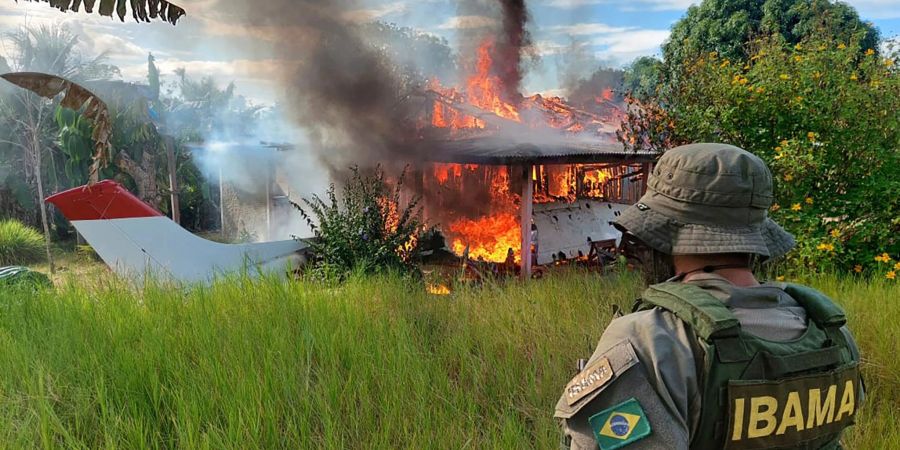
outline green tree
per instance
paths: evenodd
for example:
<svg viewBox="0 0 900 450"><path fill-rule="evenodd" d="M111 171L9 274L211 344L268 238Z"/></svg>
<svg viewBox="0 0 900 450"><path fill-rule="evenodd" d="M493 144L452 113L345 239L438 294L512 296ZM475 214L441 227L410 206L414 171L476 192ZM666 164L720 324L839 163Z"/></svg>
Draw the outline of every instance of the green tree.
<svg viewBox="0 0 900 450"><path fill-rule="evenodd" d="M632 97L640 101L646 101L656 97L658 87L662 80L663 62L656 58L651 56L645 56L637 59L630 64L625 70L623 81L623 90L630 93Z"/></svg>
<svg viewBox="0 0 900 450"><path fill-rule="evenodd" d="M877 48L879 33L873 25L861 21L856 11L846 3L822 0L704 0L700 4L689 7L686 15L673 26L670 38L663 46L664 59L668 65L677 64L700 55L716 52L724 58L743 59L749 55L748 43L755 38L777 34L788 44L793 45L805 39L816 35L846 42L861 34L861 48Z"/></svg>
<svg viewBox="0 0 900 450"><path fill-rule="evenodd" d="M0 142L7 146L8 164L19 169L7 176L6 184L13 186L13 190L22 190L23 186L30 190L31 196L21 195L16 196L21 200L29 199L39 212L47 243L47 253L50 260L49 244L50 228L44 198L45 174L51 174L55 188L60 186L59 173L56 166L55 150L56 124L53 118L58 101L45 99L25 89L4 89L0 94L0 121L4 126L0 128ZM79 37L63 26L43 26L35 28L21 28L7 35L12 47L11 57L6 66L16 72L40 72L59 76L78 82L87 80L107 78L118 73L118 68L104 63L103 56L89 57L75 50ZM32 215L27 222L36 223Z"/></svg>
<svg viewBox="0 0 900 450"><path fill-rule="evenodd" d="M678 139L689 141L716 141L734 144L763 157L771 166L776 177L777 204L771 214L798 237L799 251L794 253L795 262L813 268L867 269L888 272L900 257L900 123L900 76L894 55L882 56L869 46L866 34L850 41L815 37L790 46L781 35L754 42L749 58L734 60L713 53L690 60L682 66L677 85L671 86L666 97L667 112L674 123Z"/></svg>

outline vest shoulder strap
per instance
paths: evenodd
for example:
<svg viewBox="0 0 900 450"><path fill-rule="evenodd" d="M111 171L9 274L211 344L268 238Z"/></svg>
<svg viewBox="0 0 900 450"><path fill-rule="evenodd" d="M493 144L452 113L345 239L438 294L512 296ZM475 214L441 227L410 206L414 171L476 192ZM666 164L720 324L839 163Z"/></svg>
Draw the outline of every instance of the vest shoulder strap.
<svg viewBox="0 0 900 450"><path fill-rule="evenodd" d="M784 283L782 288L805 309L811 320L824 328L840 327L846 324L846 315L842 308L837 305L828 297L824 294L812 288L801 285L789 283Z"/></svg>
<svg viewBox="0 0 900 450"><path fill-rule="evenodd" d="M723 302L698 286L687 283L669 282L650 286L642 295L641 304L638 309L650 309L645 305L657 306L672 312L681 320L689 324L700 338L707 340L720 337L737 336L740 330L740 325L739 321Z"/></svg>

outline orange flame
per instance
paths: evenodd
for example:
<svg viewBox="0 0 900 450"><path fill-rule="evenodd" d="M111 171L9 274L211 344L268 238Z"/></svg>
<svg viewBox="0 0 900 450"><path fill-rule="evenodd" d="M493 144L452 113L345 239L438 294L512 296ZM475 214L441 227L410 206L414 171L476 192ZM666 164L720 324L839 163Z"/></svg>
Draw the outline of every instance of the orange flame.
<svg viewBox="0 0 900 450"><path fill-rule="evenodd" d="M452 293L449 287L443 284L427 284L426 289L429 294L436 295L448 295Z"/></svg>
<svg viewBox="0 0 900 450"><path fill-rule="evenodd" d="M526 120L529 127L550 127L574 133L587 132L610 135L610 124L621 122L622 111L614 105L615 94L612 88L603 89L595 98L597 104L603 106L587 111L577 109L559 97L544 97L540 95L524 97L515 106L504 99L502 80L497 76L492 57L495 42L490 38L483 41L478 48L471 74L465 81L465 92L452 88L443 87L437 79L430 80L427 87L439 95L430 110L431 126L453 130L483 129L489 126L503 126L476 111L490 112L501 118L520 123ZM514 250L516 262L521 260L521 231L518 214L520 199L517 193L510 192L510 178L505 168L490 168L476 165L436 164L431 175L443 189L456 189L460 193L471 182L490 188L490 201L484 204L485 216L474 219L452 215L443 231L452 250L461 256L467 249L470 258L494 262L506 262L509 250ZM535 168L531 177L535 183L544 185L544 192L535 192L535 201L574 201L577 195L597 197L603 196L605 183L612 176L603 169L582 171L582 165ZM470 178L464 171L483 171L485 179ZM518 108L539 113L521 115Z"/></svg>
<svg viewBox="0 0 900 450"><path fill-rule="evenodd" d="M518 217L514 214L504 212L483 217L477 220L462 219L450 225L449 230L450 234L458 236L452 240L451 249L457 254L462 255L469 247L469 257L473 259L481 259L492 262L506 262L508 252L511 248L516 255L516 260L520 260L521 237Z"/></svg>

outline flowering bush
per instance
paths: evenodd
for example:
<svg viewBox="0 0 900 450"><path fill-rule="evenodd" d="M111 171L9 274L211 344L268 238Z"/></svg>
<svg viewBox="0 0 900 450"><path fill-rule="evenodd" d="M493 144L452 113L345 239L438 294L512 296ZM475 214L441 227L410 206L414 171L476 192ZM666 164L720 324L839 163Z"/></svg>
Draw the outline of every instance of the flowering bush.
<svg viewBox="0 0 900 450"><path fill-rule="evenodd" d="M842 42L816 38L792 46L775 37L754 42L748 60L725 60L714 53L704 54L688 62L663 88L660 102L674 122L675 140L727 142L744 148L767 160L776 178L776 202L770 215L798 237L799 249L791 254L794 263L813 268L847 270L858 273L871 271L892 280L900 270L890 256L900 257L900 114L900 82L896 52L889 49L881 54L872 49L862 48L857 41ZM887 254L889 260L875 257Z"/></svg>
<svg viewBox="0 0 900 450"><path fill-rule="evenodd" d="M293 203L316 236L308 241L314 255L314 267L323 275L341 278L356 270L368 273L391 269L414 273L417 269L411 261L423 230L419 217L418 199L413 199L405 204L401 202L402 174L393 186L385 179L384 173L379 167L370 175L363 174L358 168L352 168L351 177L342 190L341 199L337 195L334 183L327 191L324 200L317 195L302 199L302 205Z"/></svg>

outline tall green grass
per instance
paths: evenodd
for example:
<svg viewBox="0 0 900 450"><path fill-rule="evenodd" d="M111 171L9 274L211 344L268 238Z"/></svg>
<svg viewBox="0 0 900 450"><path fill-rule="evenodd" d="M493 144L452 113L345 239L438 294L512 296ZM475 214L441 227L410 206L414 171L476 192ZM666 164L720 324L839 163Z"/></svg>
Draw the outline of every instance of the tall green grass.
<svg viewBox="0 0 900 450"><path fill-rule="evenodd" d="M0 223L0 266L14 265L23 265L37 261L42 258L44 241L42 236L38 231L19 222L14 220L2 220Z"/></svg>
<svg viewBox="0 0 900 450"><path fill-rule="evenodd" d="M428 296L416 285L398 277L356 278L339 287L265 280L231 279L207 288L188 290L158 287L136 291L107 277L67 284L56 291L0 292L0 442L3 447L142 448L557 448L560 434L551 413L562 388L574 373L575 358L589 356L615 305L627 308L640 291L638 280L626 275L603 278L574 272L562 273L525 285L514 283L459 290L446 297ZM900 314L898 286L823 278L813 281L844 299L865 356L870 397L849 442L853 448L889 448L899 441L896 406L900 400L900 364L892 354L899 341L893 323Z"/></svg>

